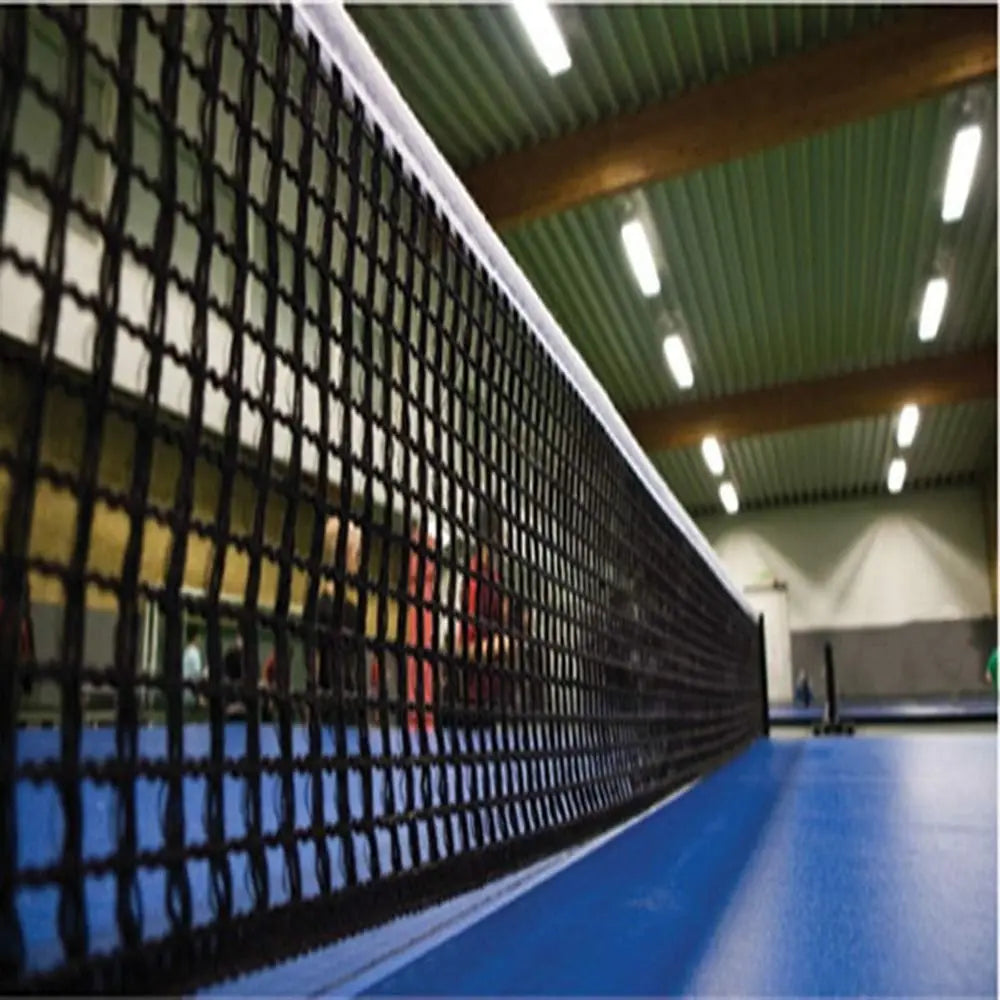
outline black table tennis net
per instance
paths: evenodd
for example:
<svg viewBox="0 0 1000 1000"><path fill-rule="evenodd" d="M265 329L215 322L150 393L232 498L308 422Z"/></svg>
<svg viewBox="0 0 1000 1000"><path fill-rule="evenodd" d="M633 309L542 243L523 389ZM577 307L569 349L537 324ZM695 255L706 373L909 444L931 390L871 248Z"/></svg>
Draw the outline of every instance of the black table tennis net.
<svg viewBox="0 0 1000 1000"><path fill-rule="evenodd" d="M504 291L288 8L3 7L0 27L0 990L135 992L186 988L342 937L463 890L617 823L738 751L761 729L757 628L640 478Z"/></svg>

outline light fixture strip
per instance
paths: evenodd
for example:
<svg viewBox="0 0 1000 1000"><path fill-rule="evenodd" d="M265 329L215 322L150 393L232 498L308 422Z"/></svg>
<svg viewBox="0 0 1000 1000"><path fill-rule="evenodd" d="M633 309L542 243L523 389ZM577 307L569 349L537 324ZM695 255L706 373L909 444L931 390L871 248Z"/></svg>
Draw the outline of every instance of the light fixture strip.
<svg viewBox="0 0 1000 1000"><path fill-rule="evenodd" d="M548 4L529 0L514 0L513 7L538 57L550 76L557 76L569 69L572 63L565 41L553 14Z"/></svg>
<svg viewBox="0 0 1000 1000"><path fill-rule="evenodd" d="M919 423L919 409L916 404L908 403L902 407L898 418L896 439L899 447L903 449L907 448L913 443Z"/></svg>
<svg viewBox="0 0 1000 1000"><path fill-rule="evenodd" d="M693 370L682 338L679 334L671 334L664 339L664 352L667 363L673 377L678 387L684 390L691 388L694 382Z"/></svg>
<svg viewBox="0 0 1000 1000"><path fill-rule="evenodd" d="M957 222L964 213L975 170L982 139L982 128L978 125L972 124L959 129L954 136L946 178L942 207L942 220L946 222Z"/></svg>
<svg viewBox="0 0 1000 1000"><path fill-rule="evenodd" d="M948 293L948 281L943 277L935 277L928 281L923 298L919 320L918 335L921 341L926 342L934 339L938 333L947 301Z"/></svg>
<svg viewBox="0 0 1000 1000"><path fill-rule="evenodd" d="M661 285L648 237L642 222L637 219L632 219L621 227L621 237L626 256L641 291L645 297L653 297L660 292Z"/></svg>
<svg viewBox="0 0 1000 1000"><path fill-rule="evenodd" d="M737 513L739 509L739 500L733 483L729 481L724 481L719 488L719 494L720 500L726 513L732 515Z"/></svg>
<svg viewBox="0 0 1000 1000"><path fill-rule="evenodd" d="M709 435L704 438L702 442L701 447L703 458L710 472L715 476L722 476L725 467L722 451L716 436Z"/></svg>
<svg viewBox="0 0 1000 1000"><path fill-rule="evenodd" d="M898 494L902 489L905 480L907 469L906 461L901 458L895 458L890 463L887 478L887 484L889 492L893 494Z"/></svg>

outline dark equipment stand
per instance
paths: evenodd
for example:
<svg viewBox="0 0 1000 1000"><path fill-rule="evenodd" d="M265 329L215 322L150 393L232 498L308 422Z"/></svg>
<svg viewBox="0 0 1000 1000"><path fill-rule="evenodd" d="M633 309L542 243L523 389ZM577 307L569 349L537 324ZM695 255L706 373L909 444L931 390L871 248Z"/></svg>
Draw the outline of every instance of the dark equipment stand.
<svg viewBox="0 0 1000 1000"><path fill-rule="evenodd" d="M769 695L767 677L767 662L765 640L765 623L764 614L758 616L758 648L759 672L761 691L761 735L767 739L770 735Z"/></svg>
<svg viewBox="0 0 1000 1000"><path fill-rule="evenodd" d="M814 724L813 731L814 735L854 735L854 728L852 724L841 721L838 706L835 674L833 662L832 645L829 641L824 646L825 660L825 671L826 701L822 723Z"/></svg>

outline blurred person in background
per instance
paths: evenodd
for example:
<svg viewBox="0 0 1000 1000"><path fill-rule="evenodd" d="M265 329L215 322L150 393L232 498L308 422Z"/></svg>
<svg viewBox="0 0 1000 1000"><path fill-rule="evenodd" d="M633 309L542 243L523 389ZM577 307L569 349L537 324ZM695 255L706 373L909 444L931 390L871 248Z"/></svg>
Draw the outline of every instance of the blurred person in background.
<svg viewBox="0 0 1000 1000"><path fill-rule="evenodd" d="M465 702L469 708L491 705L499 707L501 695L501 677L493 664L504 658L510 647L510 637L500 631L508 621L511 605L505 603L500 572L493 555L500 536L498 519L487 510L480 516L477 546L469 562L464 586L463 609L468 618L463 624L462 647L469 665L465 672Z"/></svg>
<svg viewBox="0 0 1000 1000"><path fill-rule="evenodd" d="M436 617L432 605L437 568L436 551L436 539L431 535L421 536L419 519L414 519L410 527L411 546L409 551L407 581L406 644L431 652L437 648ZM433 658L406 655L405 683L408 703L423 707L423 712L417 707L408 709L408 725L412 728L420 724L428 725L432 722L431 707L433 702L435 670Z"/></svg>
<svg viewBox="0 0 1000 1000"><path fill-rule="evenodd" d="M515 595L511 600L511 612L510 617L513 633L521 641L515 643L518 659L516 666L523 678L522 694L523 702L519 707L532 712L545 711L545 679L543 675L539 650L535 643L530 641L533 637L533 618L530 606L524 597Z"/></svg>
<svg viewBox="0 0 1000 1000"><path fill-rule="evenodd" d="M23 585L20 610L5 623L16 631L17 660L20 676L20 692L25 695L30 694L33 684L33 672L36 658L33 626L31 611L30 582L25 574ZM0 595L0 622L5 622L3 597Z"/></svg>
<svg viewBox="0 0 1000 1000"><path fill-rule="evenodd" d="M242 638L238 632L233 641L227 648L223 656L223 667L224 679L229 685L234 686L238 689L242 687L243 677L243 645ZM225 706L225 715L231 719L245 719L246 715L245 705L238 691L227 695Z"/></svg>
<svg viewBox="0 0 1000 1000"><path fill-rule="evenodd" d="M335 697L342 689L347 697L357 697L365 691L364 624L361 620L356 598L347 587L324 575L321 581L317 612L317 623L320 629L318 640L319 655L313 669L317 686L321 694ZM344 568L349 577L357 577L361 567L361 528L348 520L344 525L338 515L327 519L324 541L324 567L331 568L336 563L341 542L341 532L345 532L344 547Z"/></svg>
<svg viewBox="0 0 1000 1000"><path fill-rule="evenodd" d="M275 716L275 697L277 688L276 648L272 648L262 667L260 683L261 698L261 722L272 722Z"/></svg>
<svg viewBox="0 0 1000 1000"><path fill-rule="evenodd" d="M187 627L187 643L183 651L182 664L182 678L185 683L197 683L202 681L204 676L204 660L200 644L200 637L198 627L192 624ZM201 694L185 687L184 696L184 702L188 705L194 706L203 703Z"/></svg>
<svg viewBox="0 0 1000 1000"><path fill-rule="evenodd" d="M812 704L813 698L813 693L806 673L803 669L798 672L794 693L794 700L795 704L807 708Z"/></svg>
<svg viewBox="0 0 1000 1000"><path fill-rule="evenodd" d="M276 649L273 648L264 663L261 674L261 687L265 690L272 691L276 689L277 680L276 665Z"/></svg>

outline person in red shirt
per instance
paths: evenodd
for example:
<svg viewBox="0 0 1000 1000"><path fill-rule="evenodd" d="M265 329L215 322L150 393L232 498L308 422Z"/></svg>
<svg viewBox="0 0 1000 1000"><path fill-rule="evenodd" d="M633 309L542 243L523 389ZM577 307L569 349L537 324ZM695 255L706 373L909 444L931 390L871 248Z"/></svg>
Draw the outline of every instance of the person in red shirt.
<svg viewBox="0 0 1000 1000"><path fill-rule="evenodd" d="M505 603L501 587L500 573L493 560L492 539L483 539L470 561L466 580L463 607L468 619L464 624L463 636L463 649L470 664L466 671L465 686L466 703L471 707L486 703L499 708L502 687L500 675L493 669L497 661L508 649L509 638L500 631L505 623Z"/></svg>
<svg viewBox="0 0 1000 1000"><path fill-rule="evenodd" d="M408 702L418 706L408 712L408 724L411 728L432 723L433 717L430 711L434 692L434 662L431 657L436 646L435 616L431 604L433 600L436 571L436 540L430 534L422 538L426 554L420 552L421 536L419 522L411 525L411 536L414 543L409 554L407 591L412 603L408 603L406 621L406 640L409 645L424 648L430 655L418 659L413 656L406 656L406 689Z"/></svg>
<svg viewBox="0 0 1000 1000"><path fill-rule="evenodd" d="M267 723L272 722L276 716L274 698L277 690L276 652L273 648L262 666L260 687L261 695L261 721Z"/></svg>
<svg viewBox="0 0 1000 1000"><path fill-rule="evenodd" d="M265 662L262 669L262 686L268 690L272 690L276 688L276 652L272 650Z"/></svg>
<svg viewBox="0 0 1000 1000"><path fill-rule="evenodd" d="M26 694L30 693L32 686L31 670L35 660L35 649L31 612L29 583L25 578L21 610L20 615L14 619L12 624L17 628L18 636L18 659L21 675L21 683L22 691ZM3 597L0 595L0 622L3 621L4 604Z"/></svg>
<svg viewBox="0 0 1000 1000"><path fill-rule="evenodd" d="M436 654L438 635L433 606L437 561L436 555L437 543L433 534L421 535L420 519L414 519L410 526L410 543L407 564L407 578L405 608L405 641L407 646L425 651L425 656L405 655L405 670L398 672L397 682L409 706L407 713L407 724L410 729L432 726L434 721L433 708L436 678ZM370 693L373 698L379 697L381 665L377 657L371 661L370 678Z"/></svg>

